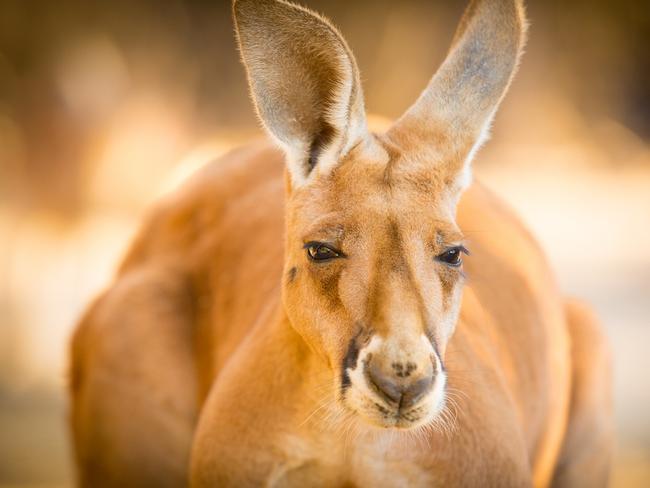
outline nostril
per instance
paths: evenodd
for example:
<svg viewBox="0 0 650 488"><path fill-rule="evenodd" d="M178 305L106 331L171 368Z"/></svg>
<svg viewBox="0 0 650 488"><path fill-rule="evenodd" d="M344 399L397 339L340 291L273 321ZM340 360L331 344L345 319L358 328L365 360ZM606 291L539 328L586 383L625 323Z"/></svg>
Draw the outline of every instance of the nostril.
<svg viewBox="0 0 650 488"><path fill-rule="evenodd" d="M402 398L403 392L402 388L388 377L382 374L382 372L375 366L371 364L367 371L367 375L370 383L377 391L383 397L390 402L400 404Z"/></svg>
<svg viewBox="0 0 650 488"><path fill-rule="evenodd" d="M405 364L400 362L392 362L391 366L395 375L401 378L410 377L411 373L416 372L417 368L417 364L410 362L406 362Z"/></svg>
<svg viewBox="0 0 650 488"><path fill-rule="evenodd" d="M406 410L417 404L433 388L435 373L430 370L426 376L419 374L410 375L419 369L416 364L409 362L404 363L396 362L391 363L389 368L383 369L380 362L371 361L366 364L365 375L369 385L379 395L389 403L395 404L399 410Z"/></svg>
<svg viewBox="0 0 650 488"><path fill-rule="evenodd" d="M411 407L424 397L432 388L434 379L433 375L429 375L414 382L407 387L404 392L401 400L400 407L402 409L406 409Z"/></svg>

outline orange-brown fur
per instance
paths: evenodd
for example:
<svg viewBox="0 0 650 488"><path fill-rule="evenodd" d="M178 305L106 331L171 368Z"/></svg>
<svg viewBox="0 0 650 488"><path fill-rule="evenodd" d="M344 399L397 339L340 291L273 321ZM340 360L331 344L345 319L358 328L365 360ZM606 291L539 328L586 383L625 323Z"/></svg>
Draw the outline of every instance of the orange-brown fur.
<svg viewBox="0 0 650 488"><path fill-rule="evenodd" d="M489 20L509 22L511 36L488 36L482 45L497 57L508 45L512 56L496 61L497 81L474 98L483 111L435 101L441 90L451 90L459 63L445 64L416 105L384 135L365 132L365 120L349 121L363 113L355 61L331 65L355 85L344 96L326 79L320 87L328 100L349 96L348 111L332 114L331 103L297 106L310 113L304 130L259 112L271 133L287 148L288 172L282 153L263 142L241 148L208 165L152 211L110 287L89 309L73 337L72 421L80 479L83 485L310 486L571 486L606 483L610 437L606 348L592 317L578 304L565 305L541 251L511 211L478 182L460 196L469 153L508 87L521 49L524 21L520 2L488 0L471 4L449 57L465 38L491 29ZM358 375L345 387L344 373L373 369L380 376L401 372L389 380L404 389L418 379L444 377L427 359L432 347L446 368L445 401L440 412L426 402L408 414L361 393ZM295 30L320 28L319 17L280 1L238 1L236 15L258 15L255 5L262 4L260 19L298 18ZM322 264L309 261L303 245L312 241L333 243L346 257ZM461 270L434 260L447 247L462 240L471 251ZM251 82L265 72L247 55L254 30L240 35ZM288 93L263 78L271 103ZM348 369L349 351L356 347L365 363ZM326 23L322 49L339 35ZM283 65L286 77L311 64ZM239 29L265 29L253 19ZM330 51L351 57L345 43ZM326 141L319 138L324 125L333 128ZM315 152L302 139L324 145ZM328 71L316 69L314 84ZM584 344L597 344L589 354Z"/></svg>

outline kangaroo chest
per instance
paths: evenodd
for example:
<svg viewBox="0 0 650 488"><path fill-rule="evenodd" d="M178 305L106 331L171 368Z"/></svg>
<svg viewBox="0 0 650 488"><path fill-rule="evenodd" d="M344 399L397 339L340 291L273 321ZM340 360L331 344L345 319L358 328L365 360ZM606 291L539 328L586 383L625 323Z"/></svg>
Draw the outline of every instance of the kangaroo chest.
<svg viewBox="0 0 650 488"><path fill-rule="evenodd" d="M300 447L297 442L285 462L278 464L267 480L269 486L288 487L308 486L321 487L428 487L437 485L433 471L422 458L422 454L426 447L426 442L415 442L403 443L390 438L378 440L359 439L345 439L345 434L341 434L341 442L333 442L329 448L325 446L319 449ZM349 435L354 438L354 434Z"/></svg>

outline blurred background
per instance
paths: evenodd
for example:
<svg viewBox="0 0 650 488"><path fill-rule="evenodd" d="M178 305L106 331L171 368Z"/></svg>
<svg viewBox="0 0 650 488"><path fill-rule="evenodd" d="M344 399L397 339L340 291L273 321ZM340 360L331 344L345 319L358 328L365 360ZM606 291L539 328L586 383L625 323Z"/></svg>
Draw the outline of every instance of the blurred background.
<svg viewBox="0 0 650 488"><path fill-rule="evenodd" d="M260 137L234 43L229 1L205 0L59 0L0 0L0 487L69 487L74 480L66 421L66 359L68 335L87 302L107 283L145 211L160 194L171 189L199 164L251 138ZM591 301L601 317L615 353L615 393L618 440L613 487L650 486L650 102L650 7L647 1L530 0L530 42L518 77L496 120L492 140L478 155L476 174L514 206L542 242L566 292ZM442 60L464 6L462 1L308 0L302 2L327 15L340 27L358 58L369 112L395 118L414 100Z"/></svg>

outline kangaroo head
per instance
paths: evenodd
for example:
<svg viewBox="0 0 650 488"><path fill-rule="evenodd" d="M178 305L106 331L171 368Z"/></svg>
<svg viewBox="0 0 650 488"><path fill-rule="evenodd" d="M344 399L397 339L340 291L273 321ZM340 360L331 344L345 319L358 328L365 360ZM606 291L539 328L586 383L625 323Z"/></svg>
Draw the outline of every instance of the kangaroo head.
<svg viewBox="0 0 650 488"><path fill-rule="evenodd" d="M286 243L283 301L288 319L310 347L330 365L341 403L372 424L382 427L410 428L429 423L441 412L445 401L444 351L458 319L463 281L463 237L454 219L460 194L470 181L470 160L485 137L496 109L512 78L524 43L525 21L520 0L488 0L472 2L465 13L448 56L414 105L383 135L368 132L357 65L346 42L328 21L302 7L280 0L236 0L234 10L239 43L258 114L271 136L285 149L287 162Z"/></svg>

